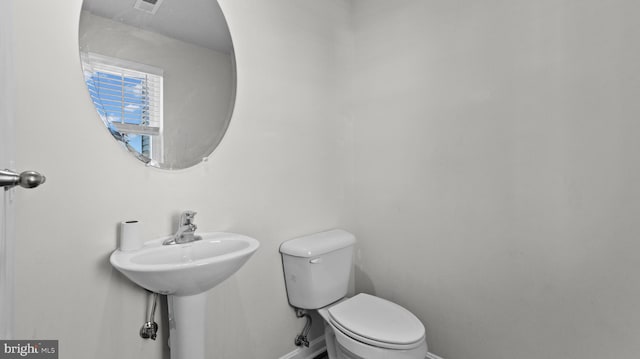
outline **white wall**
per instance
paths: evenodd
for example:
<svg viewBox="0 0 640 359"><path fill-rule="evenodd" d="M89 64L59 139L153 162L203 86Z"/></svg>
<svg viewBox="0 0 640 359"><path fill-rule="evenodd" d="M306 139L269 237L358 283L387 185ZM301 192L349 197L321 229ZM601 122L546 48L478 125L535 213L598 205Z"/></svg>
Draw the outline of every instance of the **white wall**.
<svg viewBox="0 0 640 359"><path fill-rule="evenodd" d="M608 1L474 1L354 0L353 22L355 30L353 159L355 228L360 246L356 282L359 288L395 300L415 312L427 325L431 350L449 359L540 358L636 358L640 350L640 290L638 254L640 250L640 164L640 101L640 47L639 2L618 0Z"/></svg>
<svg viewBox="0 0 640 359"><path fill-rule="evenodd" d="M16 2L17 126L17 159L21 169L34 168L47 175L47 183L36 190L18 192L17 217L17 338L59 339L61 358L159 358L164 341L143 341L137 336L146 308L146 295L110 267L107 257L115 247L117 222L137 218L145 224L144 234L150 238L172 233L178 212L188 209L199 211L196 221L201 231L232 231L254 236L262 244L258 252L237 274L211 292L209 310L209 358L276 358L292 350L294 337L305 323L297 319L287 303L278 248L281 240L342 225L344 197L341 158L344 144L334 134L342 132L335 88L339 87L338 46L347 21L344 1L278 0L264 2L244 0L221 0L234 39L238 69L238 93L236 110L226 137L208 162L184 171L168 172L147 168L127 153L109 136L96 116L84 86L78 57L78 22L81 0L57 2L39 0Z"/></svg>
<svg viewBox="0 0 640 359"><path fill-rule="evenodd" d="M198 159L205 158L224 135L233 103L231 97L234 93L234 70L231 55L178 40L157 33L144 30L83 11L81 15L79 43L82 51L96 53L152 66L163 70L163 143L164 151L163 168L182 168Z"/></svg>
<svg viewBox="0 0 640 359"><path fill-rule="evenodd" d="M146 224L144 234L151 238L172 232L176 214L185 209L196 209L201 230L229 230L256 236L263 246L244 268L210 294L210 356L217 358L276 358L292 349L292 337L302 326L287 305L277 247L283 239L341 225L355 231L359 239L356 280L359 288L396 301L415 312L427 325L431 350L449 359L636 357L638 352L640 285L634 278L640 269L637 215L640 208L638 153L638 39L640 29L635 18L639 4L627 1L493 1L483 2L355 0L353 10L339 0L222 1L236 46L239 74L237 107L227 135L208 163L180 172L164 172L143 167L106 135L85 93L77 52L79 1L55 2L16 2L18 160L20 168L35 168L49 176L42 188L17 193L17 338L60 338L63 357L122 358L159 358L161 342L142 342L136 335L144 317L146 295L110 268L107 258L115 243L117 221L138 218ZM355 76L346 78L345 63Z"/></svg>

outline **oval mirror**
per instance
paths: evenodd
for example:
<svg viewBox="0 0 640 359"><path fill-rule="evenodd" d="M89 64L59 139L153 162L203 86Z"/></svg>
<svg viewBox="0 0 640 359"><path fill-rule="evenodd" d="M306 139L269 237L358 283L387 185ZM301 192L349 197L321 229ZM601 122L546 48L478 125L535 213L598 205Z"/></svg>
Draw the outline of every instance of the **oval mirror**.
<svg viewBox="0 0 640 359"><path fill-rule="evenodd" d="M80 20L79 46L85 83L100 119L114 138L139 159L151 166L167 169L184 169L205 160L219 144L228 126L234 106L236 85L235 56L227 23L216 0L84 0Z"/></svg>

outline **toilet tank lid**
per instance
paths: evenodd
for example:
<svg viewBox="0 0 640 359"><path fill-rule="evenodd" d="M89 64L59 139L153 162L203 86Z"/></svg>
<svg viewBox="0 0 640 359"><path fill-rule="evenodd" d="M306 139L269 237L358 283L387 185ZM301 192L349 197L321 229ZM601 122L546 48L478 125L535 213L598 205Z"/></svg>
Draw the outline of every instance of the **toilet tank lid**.
<svg viewBox="0 0 640 359"><path fill-rule="evenodd" d="M337 229L327 231L300 237L283 242L280 247L280 253L298 257L312 257L324 254L347 247L351 246L355 243L355 239L354 235L344 230Z"/></svg>

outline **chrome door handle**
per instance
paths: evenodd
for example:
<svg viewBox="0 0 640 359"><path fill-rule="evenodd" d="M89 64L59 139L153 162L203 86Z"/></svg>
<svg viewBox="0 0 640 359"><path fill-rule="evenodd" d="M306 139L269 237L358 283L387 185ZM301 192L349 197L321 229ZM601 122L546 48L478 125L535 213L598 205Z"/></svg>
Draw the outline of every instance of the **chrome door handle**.
<svg viewBox="0 0 640 359"><path fill-rule="evenodd" d="M7 189L18 185L24 188L33 188L38 186L46 182L46 177L37 172L33 171L26 171L19 174L13 171L5 169L6 170L0 170L0 187L3 187Z"/></svg>

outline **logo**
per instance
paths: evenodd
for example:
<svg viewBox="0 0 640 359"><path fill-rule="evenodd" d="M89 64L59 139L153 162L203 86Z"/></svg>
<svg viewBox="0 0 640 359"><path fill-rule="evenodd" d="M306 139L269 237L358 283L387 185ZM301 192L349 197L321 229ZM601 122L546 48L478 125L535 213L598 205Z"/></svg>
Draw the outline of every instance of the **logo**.
<svg viewBox="0 0 640 359"><path fill-rule="evenodd" d="M31 359L58 359L58 340L0 340L0 359L16 359L20 358Z"/></svg>

